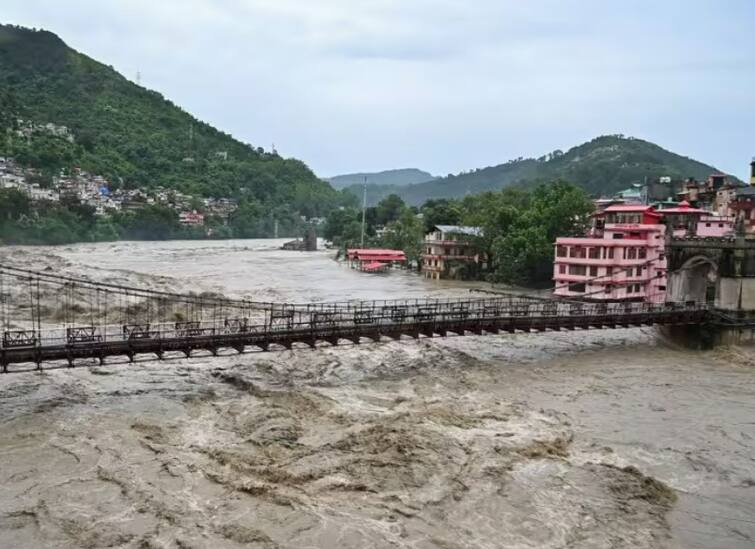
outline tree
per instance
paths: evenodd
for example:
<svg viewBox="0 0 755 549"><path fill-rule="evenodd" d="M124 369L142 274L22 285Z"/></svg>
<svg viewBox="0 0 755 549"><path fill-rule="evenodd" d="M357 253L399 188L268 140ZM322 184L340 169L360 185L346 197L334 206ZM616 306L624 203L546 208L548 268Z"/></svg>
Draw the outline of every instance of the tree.
<svg viewBox="0 0 755 549"><path fill-rule="evenodd" d="M462 222L463 210L460 202L456 200L444 199L432 199L425 202L420 209L422 214L426 232L429 232L435 225L457 225Z"/></svg>
<svg viewBox="0 0 755 549"><path fill-rule="evenodd" d="M178 215L173 209L158 205L150 205L126 214L123 220L124 230L124 237L137 240L163 240L170 239L180 231L180 225L178 221Z"/></svg>
<svg viewBox="0 0 755 549"><path fill-rule="evenodd" d="M345 208L332 211L327 217L323 233L324 238L336 242L342 238L346 231L346 226L357 220L358 212L357 210L350 208Z"/></svg>
<svg viewBox="0 0 755 549"><path fill-rule="evenodd" d="M238 208L232 213L229 219L229 226L233 232L234 236L238 238L251 238L260 236L260 227L263 210L262 206L256 200L246 200L240 204Z"/></svg>
<svg viewBox="0 0 755 549"><path fill-rule="evenodd" d="M425 232L423 223L421 219L409 209L404 209L399 219L388 224L382 239L382 245L388 248L403 250L410 262L416 262L419 266L423 245L423 240Z"/></svg>
<svg viewBox="0 0 755 549"><path fill-rule="evenodd" d="M0 224L4 220L16 220L22 215L27 215L30 210L30 201L26 194L14 189L0 189Z"/></svg>
<svg viewBox="0 0 755 549"><path fill-rule="evenodd" d="M375 221L377 225L382 225L384 226L391 222L398 220L406 206L403 200L397 194L390 194L378 203L376 209L376 217Z"/></svg>
<svg viewBox="0 0 755 549"><path fill-rule="evenodd" d="M519 208L497 211L498 228L506 224L506 230L497 232L491 244L491 255L495 260L492 266L494 280L510 283L523 284L530 284L548 281L552 273L553 243L558 236L582 234L594 209L593 205L583 190L562 180L537 187L525 200L519 197Z"/></svg>

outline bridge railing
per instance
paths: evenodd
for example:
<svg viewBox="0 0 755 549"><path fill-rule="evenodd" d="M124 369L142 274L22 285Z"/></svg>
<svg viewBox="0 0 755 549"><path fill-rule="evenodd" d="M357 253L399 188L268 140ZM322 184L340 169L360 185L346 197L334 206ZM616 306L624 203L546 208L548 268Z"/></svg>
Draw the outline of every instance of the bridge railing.
<svg viewBox="0 0 755 549"><path fill-rule="evenodd" d="M0 341L0 348L68 346L94 346L101 343L126 342L136 345L140 342L151 340L189 340L221 336L263 339L278 334L308 334L312 337L333 337L347 333L356 334L410 326L422 329L433 329L457 326L486 325L508 321L521 325L526 318L534 325L567 323L570 318L607 324L648 319L665 315L691 313L707 310L706 305L692 302L680 303L589 303L534 300L507 297L466 300L388 300L364 302L349 302L347 307L340 304L317 304L304 309L286 305L276 305L264 314L266 318L236 317L119 325L80 325L52 326L6 331Z"/></svg>

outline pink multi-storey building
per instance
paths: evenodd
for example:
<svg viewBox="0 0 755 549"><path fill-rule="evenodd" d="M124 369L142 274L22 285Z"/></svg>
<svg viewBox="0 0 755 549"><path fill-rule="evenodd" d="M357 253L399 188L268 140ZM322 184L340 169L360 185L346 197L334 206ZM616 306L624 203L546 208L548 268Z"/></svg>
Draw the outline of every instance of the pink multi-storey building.
<svg viewBox="0 0 755 549"><path fill-rule="evenodd" d="M640 301L661 302L665 300L666 281L665 230L672 230L675 237L696 234L702 236L721 236L731 231L733 227L731 220L712 216L709 212L691 207L685 201L673 208L659 210L643 204L610 206L594 215L594 225L585 237L560 237L556 242L554 269L555 295L563 297L607 301Z"/></svg>

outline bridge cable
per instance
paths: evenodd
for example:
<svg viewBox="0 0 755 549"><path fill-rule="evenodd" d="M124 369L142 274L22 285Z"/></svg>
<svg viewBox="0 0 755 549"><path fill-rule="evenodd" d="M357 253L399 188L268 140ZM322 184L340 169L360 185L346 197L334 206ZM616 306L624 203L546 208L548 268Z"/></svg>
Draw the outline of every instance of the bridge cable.
<svg viewBox="0 0 755 549"><path fill-rule="evenodd" d="M40 280L37 276L36 283L36 298L37 320L37 327L38 339L41 340L42 331L41 330L41 318L40 295Z"/></svg>

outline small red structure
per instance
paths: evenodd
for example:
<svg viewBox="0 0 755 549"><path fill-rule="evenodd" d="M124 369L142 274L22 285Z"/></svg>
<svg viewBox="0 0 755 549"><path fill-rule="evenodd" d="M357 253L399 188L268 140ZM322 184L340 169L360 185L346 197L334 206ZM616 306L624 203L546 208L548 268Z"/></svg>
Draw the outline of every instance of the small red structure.
<svg viewBox="0 0 755 549"><path fill-rule="evenodd" d="M347 257L350 267L367 272L383 272L396 263L405 263L407 260L405 254L402 250L382 249L349 249L347 252Z"/></svg>

